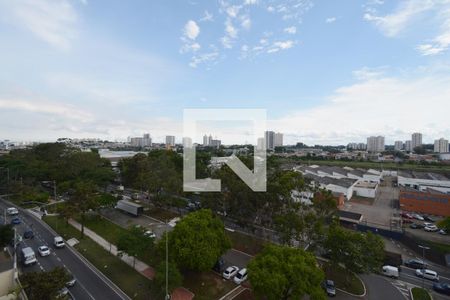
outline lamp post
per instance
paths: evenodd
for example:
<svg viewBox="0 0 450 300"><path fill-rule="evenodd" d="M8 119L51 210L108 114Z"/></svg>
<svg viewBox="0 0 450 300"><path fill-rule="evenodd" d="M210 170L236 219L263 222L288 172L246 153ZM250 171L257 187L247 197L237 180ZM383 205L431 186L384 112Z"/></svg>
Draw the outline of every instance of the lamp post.
<svg viewBox="0 0 450 300"><path fill-rule="evenodd" d="M417 246L422 249L422 260L423 264L422 273L422 289L424 289L424 285L425 279L424 275L425 273L425 266L426 268L425 261L425 250L429 250L431 248L426 246L420 245Z"/></svg>

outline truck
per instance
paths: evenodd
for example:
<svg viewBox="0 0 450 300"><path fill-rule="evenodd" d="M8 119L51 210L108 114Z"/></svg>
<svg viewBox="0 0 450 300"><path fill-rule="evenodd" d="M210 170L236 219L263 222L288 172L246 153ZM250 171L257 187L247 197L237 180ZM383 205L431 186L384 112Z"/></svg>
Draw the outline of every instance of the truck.
<svg viewBox="0 0 450 300"><path fill-rule="evenodd" d="M21 250L22 255L22 259L24 266L28 266L36 263L37 262L36 258L35 253L31 247L26 247Z"/></svg>
<svg viewBox="0 0 450 300"><path fill-rule="evenodd" d="M119 200L117 203L115 208L135 216L137 216L143 212L143 207L140 205L136 203L126 200Z"/></svg>

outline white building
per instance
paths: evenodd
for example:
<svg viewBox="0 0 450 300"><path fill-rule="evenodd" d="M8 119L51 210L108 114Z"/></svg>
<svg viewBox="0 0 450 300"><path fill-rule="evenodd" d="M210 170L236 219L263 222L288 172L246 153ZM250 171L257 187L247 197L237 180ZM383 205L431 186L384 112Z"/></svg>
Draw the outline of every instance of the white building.
<svg viewBox="0 0 450 300"><path fill-rule="evenodd" d="M203 137L203 146L211 146L213 138L212 139L212 135L209 135L209 136L205 134Z"/></svg>
<svg viewBox="0 0 450 300"><path fill-rule="evenodd" d="M381 152L385 151L385 138L382 136L373 136L367 138L367 151L370 152Z"/></svg>
<svg viewBox="0 0 450 300"><path fill-rule="evenodd" d="M169 147L174 147L175 145L175 136L166 136L166 146Z"/></svg>
<svg viewBox="0 0 450 300"><path fill-rule="evenodd" d="M273 150L275 146L275 132L271 131L266 131L265 133L265 137L266 149L269 150Z"/></svg>
<svg viewBox="0 0 450 300"><path fill-rule="evenodd" d="M413 148L412 147L412 142L409 140L405 142L405 151L410 152L412 152Z"/></svg>
<svg viewBox="0 0 450 300"><path fill-rule="evenodd" d="M449 141L443 138L442 138L438 140L435 140L434 145L434 152L437 153L445 153L449 152Z"/></svg>
<svg viewBox="0 0 450 300"><path fill-rule="evenodd" d="M412 136L411 145L413 151L416 147L422 146L422 135L423 134L415 132L417 133L413 133Z"/></svg>
<svg viewBox="0 0 450 300"><path fill-rule="evenodd" d="M394 150L399 151L403 150L403 141L395 141L394 148Z"/></svg>
<svg viewBox="0 0 450 300"><path fill-rule="evenodd" d="M275 133L274 136L274 147L279 147L283 146L283 134L281 133Z"/></svg>

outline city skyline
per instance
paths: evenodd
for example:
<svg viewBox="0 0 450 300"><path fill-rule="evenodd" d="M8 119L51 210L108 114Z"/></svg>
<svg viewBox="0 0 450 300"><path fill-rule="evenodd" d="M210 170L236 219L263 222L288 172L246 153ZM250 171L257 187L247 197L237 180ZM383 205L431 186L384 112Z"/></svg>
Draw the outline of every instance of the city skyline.
<svg viewBox="0 0 450 300"><path fill-rule="evenodd" d="M165 135L179 135L182 131L183 108L265 108L268 113L268 127L283 134L287 145L299 141L309 144L337 145L363 141L369 136L385 135L387 145L397 140L407 140L413 131L423 132L425 143L433 143L435 138L450 137L450 124L446 113L449 109L450 81L450 58L446 12L450 9L450 3L439 1L392 1L350 1L346 3L322 3L306 0L284 2L259 0L171 3L141 1L130 4L71 0L30 2L20 1L0 1L0 36L4 46L0 51L0 135L1 139L51 141L59 137L84 138L93 137L116 140L149 132L158 140L164 140ZM103 9L106 4L118 14L110 15ZM358 35L351 34L354 28L358 28Z"/></svg>

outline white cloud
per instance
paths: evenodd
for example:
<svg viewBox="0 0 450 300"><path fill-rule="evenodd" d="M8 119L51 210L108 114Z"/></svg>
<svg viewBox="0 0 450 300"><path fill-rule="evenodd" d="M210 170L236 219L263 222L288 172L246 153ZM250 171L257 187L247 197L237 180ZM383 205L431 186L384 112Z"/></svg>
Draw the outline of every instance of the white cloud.
<svg viewBox="0 0 450 300"><path fill-rule="evenodd" d="M239 12L242 7L242 6L233 5L226 8L226 12L230 18L236 18L238 16Z"/></svg>
<svg viewBox="0 0 450 300"><path fill-rule="evenodd" d="M398 35L402 31L417 17L423 13L430 10L435 6L438 1L434 0L409 0L401 3L394 12L383 16L376 15L374 9L370 8L364 15L364 19L374 24L386 35L391 37Z"/></svg>
<svg viewBox="0 0 450 300"><path fill-rule="evenodd" d="M268 6L267 9L268 12L274 12L275 10L276 9L272 6Z"/></svg>
<svg viewBox="0 0 450 300"><path fill-rule="evenodd" d="M284 32L291 34L295 34L297 32L297 28L295 26L291 26L291 27L284 28Z"/></svg>
<svg viewBox="0 0 450 300"><path fill-rule="evenodd" d="M258 3L258 0L245 0L244 3L244 5L254 5Z"/></svg>
<svg viewBox="0 0 450 300"><path fill-rule="evenodd" d="M328 17L330 18L326 18L325 22L328 23L333 23L338 19L335 17Z"/></svg>
<svg viewBox="0 0 450 300"><path fill-rule="evenodd" d="M206 63L210 63L214 62L218 59L219 55L219 53L217 52L211 52L209 53L205 53L192 57L191 61L189 64L190 67L195 68L200 64Z"/></svg>
<svg viewBox="0 0 450 300"><path fill-rule="evenodd" d="M440 27L440 34L431 40L431 42L429 43L419 45L417 48L422 55L426 56L439 54L447 50L450 46L450 7L446 9L440 12L438 17L442 23ZM450 6L450 1L448 5Z"/></svg>
<svg viewBox="0 0 450 300"><path fill-rule="evenodd" d="M387 67L382 67L374 68L364 67L360 69L353 71L353 74L356 79L365 81L382 77L385 73Z"/></svg>
<svg viewBox="0 0 450 300"><path fill-rule="evenodd" d="M213 21L214 19L213 14L208 12L206 9L204 12L204 16L198 21L202 22Z"/></svg>
<svg viewBox="0 0 450 300"><path fill-rule="evenodd" d="M196 39L200 32L200 28L195 21L191 20L190 20L185 24L184 31L184 35L188 38L192 40L194 40Z"/></svg>
<svg viewBox="0 0 450 300"><path fill-rule="evenodd" d="M295 112L272 122L273 128L286 134L296 136L296 141L302 141L308 143L337 144L345 144L351 141L365 141L367 136L375 134L385 135L388 143L400 138L405 138L419 129L429 142L435 137L450 136L450 121L447 114L450 109L450 76L441 74L425 74L421 71L422 78L398 77L390 77L382 76L367 79L357 83L339 88L329 97L327 102L322 105L301 111Z"/></svg>
<svg viewBox="0 0 450 300"><path fill-rule="evenodd" d="M249 30L251 26L251 21L249 17L244 17L243 19L242 17L241 25L244 29Z"/></svg>
<svg viewBox="0 0 450 300"><path fill-rule="evenodd" d="M40 1L26 0L18 0L14 1L0 1L0 16L6 21L30 31L37 37L55 47L65 50L69 49L73 41L77 35L77 30L76 25L78 18L77 14L70 2L66 0L56 1L44 0Z"/></svg>

